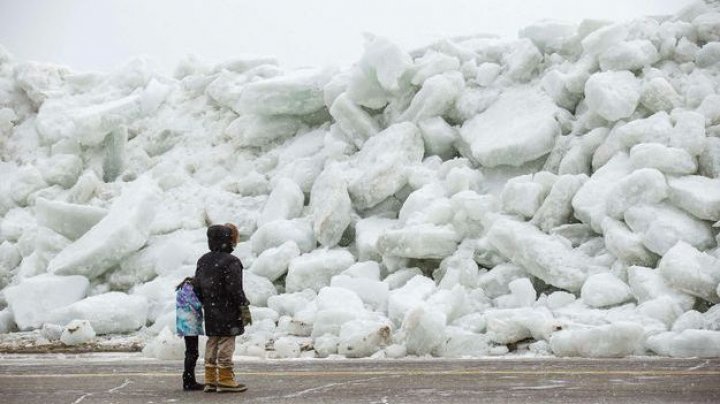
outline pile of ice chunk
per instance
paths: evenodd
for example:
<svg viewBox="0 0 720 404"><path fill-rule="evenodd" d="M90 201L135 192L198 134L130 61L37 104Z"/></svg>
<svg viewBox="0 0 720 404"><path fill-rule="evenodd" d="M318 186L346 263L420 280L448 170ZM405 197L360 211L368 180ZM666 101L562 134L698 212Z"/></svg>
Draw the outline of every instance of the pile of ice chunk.
<svg viewBox="0 0 720 404"><path fill-rule="evenodd" d="M351 68L286 71L269 58L241 58L213 66L191 58L181 62L172 78L159 76L140 59L108 74L75 73L63 67L18 61L0 52L0 332L41 329L67 344L90 342L95 335L141 332L150 337L144 354L164 358L181 357L182 341L173 335L175 284L194 273L196 260L207 250L204 230L209 223L237 223L242 238L234 253L245 264L245 289L255 321L237 341L239 354L262 358L439 356L450 357L501 355L516 351L559 356L618 357L633 355L720 357L720 6L697 2L672 15L619 23L591 20L576 24L542 20L520 31L518 40L482 35L443 40L410 52L381 37L367 36L363 55Z"/></svg>

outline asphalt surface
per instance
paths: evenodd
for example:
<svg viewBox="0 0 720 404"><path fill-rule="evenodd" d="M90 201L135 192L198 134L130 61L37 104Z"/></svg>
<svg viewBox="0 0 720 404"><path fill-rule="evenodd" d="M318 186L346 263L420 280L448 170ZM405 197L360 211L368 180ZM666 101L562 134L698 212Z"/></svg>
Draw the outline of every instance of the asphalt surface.
<svg viewBox="0 0 720 404"><path fill-rule="evenodd" d="M258 361L236 360L236 378L250 387L245 393L183 392L180 387L181 362L143 359L136 354L89 354L85 355L0 355L0 402L29 404L74 403L228 403L232 402L257 403L512 403L720 403L720 359L673 359L651 358L609 359L558 359L552 358L447 360L437 359L375 360L274 360Z"/></svg>

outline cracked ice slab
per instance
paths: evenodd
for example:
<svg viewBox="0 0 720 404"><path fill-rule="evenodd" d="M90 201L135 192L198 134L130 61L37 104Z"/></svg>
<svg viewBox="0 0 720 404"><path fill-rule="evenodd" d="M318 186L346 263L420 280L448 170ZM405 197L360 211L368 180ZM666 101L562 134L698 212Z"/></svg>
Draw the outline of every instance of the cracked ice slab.
<svg viewBox="0 0 720 404"><path fill-rule="evenodd" d="M536 89L530 88L517 88L508 90L502 94L496 102L485 111L465 123L460 130L461 137L470 147L471 157L483 166L492 167L503 165L518 166L547 154L552 150L556 137L560 132L560 127L554 116L558 109L550 97Z"/></svg>
<svg viewBox="0 0 720 404"><path fill-rule="evenodd" d="M114 266L120 263L122 259L144 246L150 234L150 229L158 202L158 194L157 187L151 179L144 177L125 190L113 205L105 217L80 238L64 249L54 258L49 263L48 272L60 275L84 275L91 279L101 275Z"/></svg>
<svg viewBox="0 0 720 404"><path fill-rule="evenodd" d="M591 258L580 251L574 249L568 244L562 241L557 237L549 236L542 232L533 225L504 218L499 218L494 222L487 235L490 242L499 252L508 258L514 263L524 268L531 274L554 286L571 291L579 291L589 274L603 269L597 268L591 263Z"/></svg>

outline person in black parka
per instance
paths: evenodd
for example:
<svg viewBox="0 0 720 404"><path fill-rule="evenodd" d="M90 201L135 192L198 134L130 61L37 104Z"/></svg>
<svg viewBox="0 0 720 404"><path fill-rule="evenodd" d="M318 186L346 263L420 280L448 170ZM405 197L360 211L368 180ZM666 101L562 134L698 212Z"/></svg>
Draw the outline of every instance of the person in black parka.
<svg viewBox="0 0 720 404"><path fill-rule="evenodd" d="M240 260L232 254L238 240L238 229L232 224L210 226L207 231L208 243L210 251L198 259L195 277L196 283L196 292L203 307L205 322L205 333L208 337L205 355L205 391L245 391L248 387L235 381L232 359L235 347L235 337L244 333L244 326L241 316L241 306L249 304L243 290L243 266Z"/></svg>

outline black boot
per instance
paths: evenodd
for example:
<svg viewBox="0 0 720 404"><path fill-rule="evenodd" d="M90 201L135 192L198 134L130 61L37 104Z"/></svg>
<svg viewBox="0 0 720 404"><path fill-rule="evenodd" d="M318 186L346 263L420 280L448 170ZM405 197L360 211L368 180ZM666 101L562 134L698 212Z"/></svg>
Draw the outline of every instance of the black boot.
<svg viewBox="0 0 720 404"><path fill-rule="evenodd" d="M195 369L197 360L199 356L198 349L198 336L185 336L185 348L186 346L184 365L184 370L182 378L183 380L183 390L189 391L202 390L204 389L204 384L197 383L195 376Z"/></svg>
<svg viewBox="0 0 720 404"><path fill-rule="evenodd" d="M185 371L182 376L183 382L183 390L188 391L196 391L204 389L204 384L198 383L196 380L194 372Z"/></svg>

